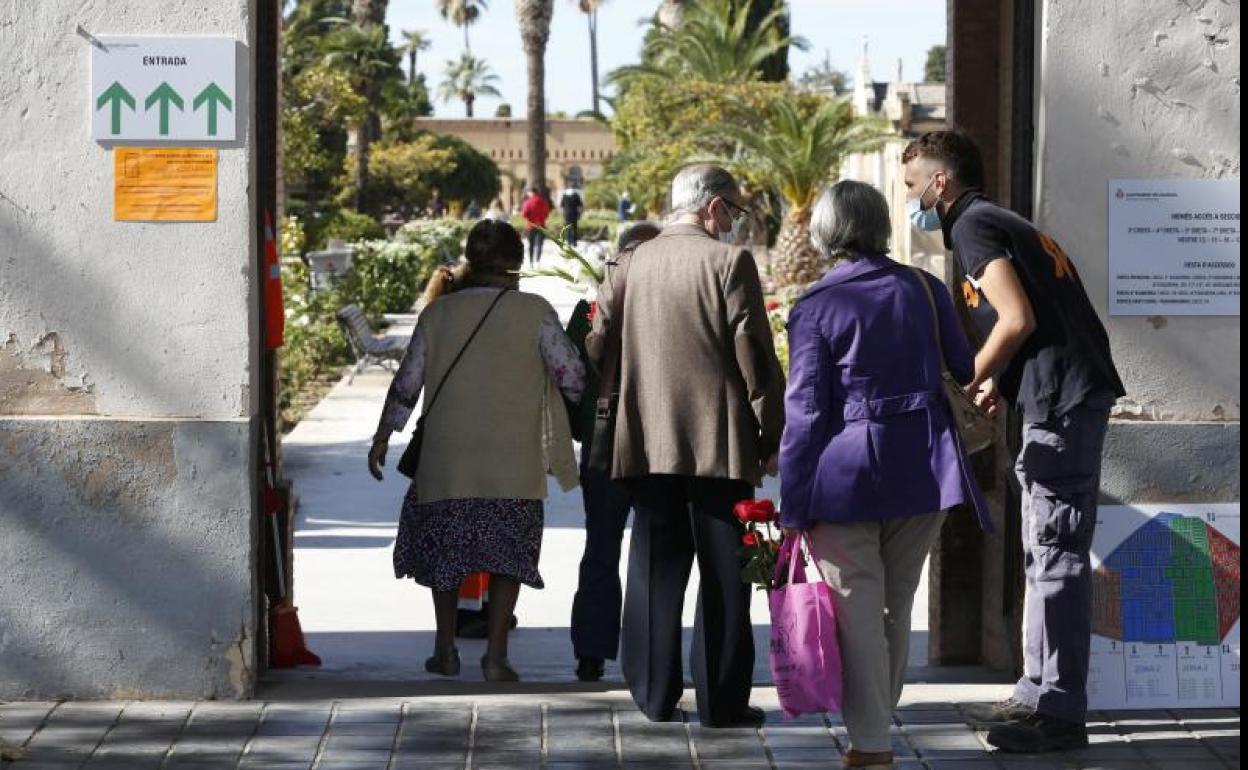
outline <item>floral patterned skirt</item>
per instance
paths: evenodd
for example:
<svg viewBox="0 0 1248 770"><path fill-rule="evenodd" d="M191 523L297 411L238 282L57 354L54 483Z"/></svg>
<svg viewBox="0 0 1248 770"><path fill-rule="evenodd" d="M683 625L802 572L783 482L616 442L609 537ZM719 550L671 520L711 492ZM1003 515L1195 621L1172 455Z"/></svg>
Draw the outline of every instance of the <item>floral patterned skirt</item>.
<svg viewBox="0 0 1248 770"><path fill-rule="evenodd" d="M533 588L545 588L538 568L544 524L544 506L541 500L467 498L419 504L413 487L405 497L394 551L395 578L409 578L436 591L457 591L463 579L470 574L484 572L506 576Z"/></svg>

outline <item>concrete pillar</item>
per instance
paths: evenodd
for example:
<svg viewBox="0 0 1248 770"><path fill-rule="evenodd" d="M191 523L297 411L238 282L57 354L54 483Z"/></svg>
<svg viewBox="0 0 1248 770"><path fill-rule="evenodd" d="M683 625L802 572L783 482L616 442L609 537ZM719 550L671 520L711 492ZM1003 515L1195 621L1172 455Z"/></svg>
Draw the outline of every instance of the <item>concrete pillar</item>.
<svg viewBox="0 0 1248 770"><path fill-rule="evenodd" d="M254 451L258 410L255 135L250 95L241 87L235 107L243 116L237 141L219 147L218 219L206 224L114 222L112 149L91 139L88 122L90 43L75 31L79 26L90 34L222 35L239 40L239 83L249 84L254 46L254 0L129 0L123 6L48 0L26 4L0 28L0 47L8 64L0 74L0 372L0 625L0 698L239 698L251 694L257 666L258 604Z"/></svg>

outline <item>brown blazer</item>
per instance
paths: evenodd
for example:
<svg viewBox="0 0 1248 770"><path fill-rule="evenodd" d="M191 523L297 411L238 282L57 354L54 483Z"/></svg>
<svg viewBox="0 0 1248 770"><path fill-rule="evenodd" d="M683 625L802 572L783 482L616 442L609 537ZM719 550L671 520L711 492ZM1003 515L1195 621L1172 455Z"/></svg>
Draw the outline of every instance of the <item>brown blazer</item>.
<svg viewBox="0 0 1248 770"><path fill-rule="evenodd" d="M667 227L659 237L640 246L628 259L623 326L620 399L614 445L613 478L629 478L654 474L733 479L761 485L762 463L778 449L784 425L784 379L768 322L757 265L749 251L720 243L696 225L678 224ZM600 291L599 308L589 346L591 353L599 353L613 300L610 276Z"/></svg>

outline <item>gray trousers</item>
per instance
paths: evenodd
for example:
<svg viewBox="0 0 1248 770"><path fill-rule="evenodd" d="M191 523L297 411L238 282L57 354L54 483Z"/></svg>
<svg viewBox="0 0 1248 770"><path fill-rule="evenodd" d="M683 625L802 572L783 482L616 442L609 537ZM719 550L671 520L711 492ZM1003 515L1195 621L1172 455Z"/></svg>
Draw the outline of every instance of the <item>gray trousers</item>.
<svg viewBox="0 0 1248 770"><path fill-rule="evenodd" d="M817 524L810 532L811 546L823 574L836 595L837 624L843 673L842 714L852 748L865 753L891 752L890 730L893 713L901 695L909 652L912 604L927 556L940 531L945 515L941 513L884 521Z"/></svg>
<svg viewBox="0 0 1248 770"><path fill-rule="evenodd" d="M1023 446L1015 469L1022 488L1022 532L1026 586L1023 626L1024 674L1015 687L1014 698L1043 715L1081 723L1086 720L1091 624L1091 578L1090 551L1096 525L1102 455L1109 416L1109 407L1080 406L1062 416L1024 425Z"/></svg>

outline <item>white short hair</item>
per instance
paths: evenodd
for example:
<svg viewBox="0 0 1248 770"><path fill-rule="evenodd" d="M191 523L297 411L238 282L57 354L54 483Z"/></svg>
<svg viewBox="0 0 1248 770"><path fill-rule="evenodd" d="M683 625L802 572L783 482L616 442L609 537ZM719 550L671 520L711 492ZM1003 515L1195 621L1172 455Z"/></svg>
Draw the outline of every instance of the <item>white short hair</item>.
<svg viewBox="0 0 1248 770"><path fill-rule="evenodd" d="M697 212L708 206L715 197L734 197L740 192L737 183L731 173L724 168L708 164L698 164L685 167L678 172L672 183L671 200L672 213L677 215Z"/></svg>
<svg viewBox="0 0 1248 770"><path fill-rule="evenodd" d="M814 210L811 223L811 242L829 260L854 259L866 254L884 254L888 252L891 228L888 200L875 187L858 181L844 180L834 185L823 193Z"/></svg>

